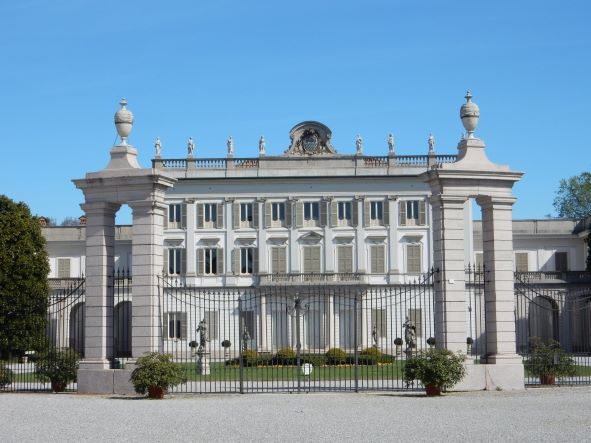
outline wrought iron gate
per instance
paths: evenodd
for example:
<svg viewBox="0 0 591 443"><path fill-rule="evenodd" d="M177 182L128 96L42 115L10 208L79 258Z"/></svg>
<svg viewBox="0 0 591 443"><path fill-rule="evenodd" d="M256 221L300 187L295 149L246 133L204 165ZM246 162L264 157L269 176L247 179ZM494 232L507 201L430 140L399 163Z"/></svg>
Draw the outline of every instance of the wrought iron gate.
<svg viewBox="0 0 591 443"><path fill-rule="evenodd" d="M399 284L384 286L347 285L293 285L229 288L208 288L185 286L180 279L162 278L162 346L165 353L172 354L176 362L183 367L188 381L174 388L170 392L250 392L349 391L409 389L403 381L404 360L409 356L433 344L433 276L432 272Z"/></svg>

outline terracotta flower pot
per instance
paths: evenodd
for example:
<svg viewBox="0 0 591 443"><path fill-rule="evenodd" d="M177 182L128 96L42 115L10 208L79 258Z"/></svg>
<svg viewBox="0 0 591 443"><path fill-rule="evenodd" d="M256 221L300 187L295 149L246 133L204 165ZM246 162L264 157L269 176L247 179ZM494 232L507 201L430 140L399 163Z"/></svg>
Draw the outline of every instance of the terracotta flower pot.
<svg viewBox="0 0 591 443"><path fill-rule="evenodd" d="M67 385L68 384L60 381L51 381L51 385L52 391L56 393L63 392L65 391Z"/></svg>
<svg viewBox="0 0 591 443"><path fill-rule="evenodd" d="M439 386L431 385L426 385L425 387L426 395L429 396L440 396L441 394L441 389Z"/></svg>
<svg viewBox="0 0 591 443"><path fill-rule="evenodd" d="M150 386L148 389L148 396L149 398L158 399L163 399L164 395L167 392L164 388L156 386Z"/></svg>
<svg viewBox="0 0 591 443"><path fill-rule="evenodd" d="M539 378L540 378L540 381L541 385L554 385L555 383L555 375L545 374L541 374Z"/></svg>

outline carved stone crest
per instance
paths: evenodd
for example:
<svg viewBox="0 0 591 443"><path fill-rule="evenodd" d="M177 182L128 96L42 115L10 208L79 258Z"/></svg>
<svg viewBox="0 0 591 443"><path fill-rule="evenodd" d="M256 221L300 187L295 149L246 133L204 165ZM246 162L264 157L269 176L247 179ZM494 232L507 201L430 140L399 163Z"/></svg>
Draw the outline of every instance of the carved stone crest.
<svg viewBox="0 0 591 443"><path fill-rule="evenodd" d="M299 124L293 127L290 132L291 146L285 151L285 155L292 156L300 156L335 155L336 151L332 146L330 140L332 135L330 129L321 123L313 121L307 121Z"/></svg>

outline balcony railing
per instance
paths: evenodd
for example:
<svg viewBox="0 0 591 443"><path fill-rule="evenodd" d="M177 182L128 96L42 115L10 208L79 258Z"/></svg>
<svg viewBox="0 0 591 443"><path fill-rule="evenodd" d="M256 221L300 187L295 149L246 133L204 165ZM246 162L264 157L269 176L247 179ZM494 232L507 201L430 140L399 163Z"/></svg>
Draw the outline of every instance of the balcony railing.
<svg viewBox="0 0 591 443"><path fill-rule="evenodd" d="M355 273L278 273L274 274L259 274L258 276L259 284L263 285L274 284L296 284L319 283L342 283L349 282L353 283L364 282L364 275Z"/></svg>

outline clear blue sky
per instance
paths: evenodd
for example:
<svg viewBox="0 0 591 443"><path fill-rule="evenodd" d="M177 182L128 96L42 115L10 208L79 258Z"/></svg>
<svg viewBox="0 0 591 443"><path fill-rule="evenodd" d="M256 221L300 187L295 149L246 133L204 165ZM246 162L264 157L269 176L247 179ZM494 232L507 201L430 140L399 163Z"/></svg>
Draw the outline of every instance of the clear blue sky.
<svg viewBox="0 0 591 443"><path fill-rule="evenodd" d="M105 167L116 133L112 120L120 98L125 95L136 118L130 141L139 151L141 166L149 167L155 136L161 136L164 157L184 157L187 137L194 136L198 157L224 156L227 136L234 136L237 156L257 156L257 140L264 133L269 154L279 154L289 145L288 130L302 120L319 120L332 129L333 143L340 153L354 153L356 133L362 133L366 155L381 155L387 153L386 134L395 133L398 154L425 154L429 131L435 135L437 153L455 153L462 128L458 115L466 89L471 89L482 113L477 134L485 140L490 159L527 173L516 188L515 218L540 218L553 212L552 201L560 179L590 169L591 35L591 4L588 0L556 1L443 1L439 0L329 1L202 1L20 0L0 3L0 123L2 130L0 193L28 203L34 213L57 218L81 215L82 195L69 180ZM118 221L129 221L125 214Z"/></svg>

